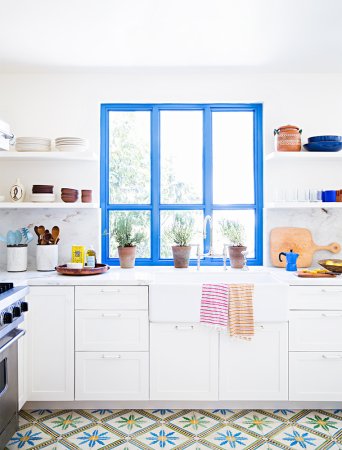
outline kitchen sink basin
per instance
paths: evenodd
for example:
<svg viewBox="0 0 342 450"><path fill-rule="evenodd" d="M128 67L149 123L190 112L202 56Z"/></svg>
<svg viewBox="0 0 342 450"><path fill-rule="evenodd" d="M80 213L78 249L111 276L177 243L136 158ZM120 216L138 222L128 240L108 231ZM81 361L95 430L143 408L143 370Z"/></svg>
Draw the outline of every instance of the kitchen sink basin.
<svg viewBox="0 0 342 450"><path fill-rule="evenodd" d="M280 322L288 320L288 287L273 277L270 273L246 271L208 272L180 270L156 273L153 281L150 285L150 322L169 322L192 323L199 322L200 316L201 288L203 283L254 283L254 316L256 322Z"/></svg>

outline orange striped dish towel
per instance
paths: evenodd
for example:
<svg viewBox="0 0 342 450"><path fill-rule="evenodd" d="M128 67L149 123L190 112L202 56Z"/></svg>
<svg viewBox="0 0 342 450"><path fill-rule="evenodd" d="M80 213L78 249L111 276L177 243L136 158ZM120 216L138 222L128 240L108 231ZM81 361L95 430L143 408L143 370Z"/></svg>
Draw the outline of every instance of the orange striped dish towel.
<svg viewBox="0 0 342 450"><path fill-rule="evenodd" d="M247 340L251 340L254 335L254 313L253 302L254 284L229 284L229 324L230 336Z"/></svg>

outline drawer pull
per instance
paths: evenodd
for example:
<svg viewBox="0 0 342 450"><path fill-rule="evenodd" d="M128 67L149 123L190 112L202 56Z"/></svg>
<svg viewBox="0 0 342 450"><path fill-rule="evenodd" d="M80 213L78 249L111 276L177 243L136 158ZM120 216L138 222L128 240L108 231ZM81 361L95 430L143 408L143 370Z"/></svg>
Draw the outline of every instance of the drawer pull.
<svg viewBox="0 0 342 450"><path fill-rule="evenodd" d="M338 293L342 293L342 290L334 290L332 291L324 289L321 289L321 292L324 293L333 294Z"/></svg>
<svg viewBox="0 0 342 450"><path fill-rule="evenodd" d="M255 325L255 328L259 330L264 330L265 326L264 328L264 325Z"/></svg>
<svg viewBox="0 0 342 450"><path fill-rule="evenodd" d="M119 289L109 290L101 289L101 291L100 292L104 294L120 293L122 291Z"/></svg>
<svg viewBox="0 0 342 450"><path fill-rule="evenodd" d="M107 355L103 354L102 357L102 359L121 359L121 355Z"/></svg>
<svg viewBox="0 0 342 450"><path fill-rule="evenodd" d="M322 313L321 316L324 317L328 318L331 317L342 317L342 314L336 314L332 313L326 314L328 313Z"/></svg>
<svg viewBox="0 0 342 450"><path fill-rule="evenodd" d="M325 359L342 359L342 355L324 355L323 353L322 358Z"/></svg>
<svg viewBox="0 0 342 450"><path fill-rule="evenodd" d="M102 317L105 318L120 318L121 316L121 314L119 313L102 313Z"/></svg>
<svg viewBox="0 0 342 450"><path fill-rule="evenodd" d="M181 331L189 331L194 330L194 326L192 325L189 326L175 325L175 329Z"/></svg>

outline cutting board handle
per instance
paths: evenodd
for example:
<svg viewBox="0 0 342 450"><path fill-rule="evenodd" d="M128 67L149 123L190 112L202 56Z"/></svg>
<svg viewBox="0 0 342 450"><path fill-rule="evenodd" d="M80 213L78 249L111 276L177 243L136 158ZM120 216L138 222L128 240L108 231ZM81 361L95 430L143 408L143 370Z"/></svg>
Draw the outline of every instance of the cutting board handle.
<svg viewBox="0 0 342 450"><path fill-rule="evenodd" d="M329 251L333 253L337 253L340 252L341 248L340 244L336 242L334 242L326 246L316 246L316 250L325 250Z"/></svg>

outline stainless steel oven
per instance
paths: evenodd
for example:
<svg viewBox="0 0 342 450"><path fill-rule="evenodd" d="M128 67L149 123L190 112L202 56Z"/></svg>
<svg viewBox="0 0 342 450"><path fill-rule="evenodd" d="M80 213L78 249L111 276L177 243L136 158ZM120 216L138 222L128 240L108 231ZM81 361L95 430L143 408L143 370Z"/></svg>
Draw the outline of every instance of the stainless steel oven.
<svg viewBox="0 0 342 450"><path fill-rule="evenodd" d="M24 298L28 291L28 287L15 287L10 283L0 283L0 449L4 449L12 435L18 430L18 340L24 335L25 331L17 327L23 320L23 313L28 310L28 305Z"/></svg>

